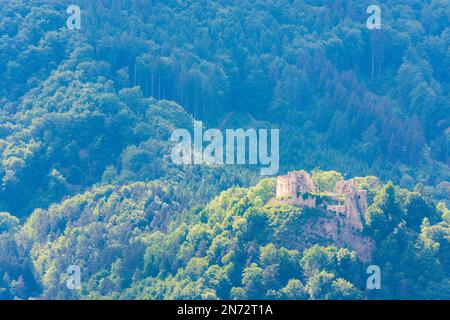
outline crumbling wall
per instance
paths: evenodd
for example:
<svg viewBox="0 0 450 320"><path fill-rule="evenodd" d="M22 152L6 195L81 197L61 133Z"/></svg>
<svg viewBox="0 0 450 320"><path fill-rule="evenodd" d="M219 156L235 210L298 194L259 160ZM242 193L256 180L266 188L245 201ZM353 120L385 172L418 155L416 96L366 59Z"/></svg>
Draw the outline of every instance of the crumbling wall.
<svg viewBox="0 0 450 320"><path fill-rule="evenodd" d="M335 188L335 194L345 196L345 200L344 204L328 204L325 208L329 211L344 215L349 226L357 230L361 231L363 228L361 217L364 216L367 208L367 193L365 190L357 189L355 179L343 180L337 182ZM294 205L311 208L316 208L317 204L317 198L311 194L315 193L315 185L309 174L305 171L290 171L287 175L277 177L276 197L289 197Z"/></svg>
<svg viewBox="0 0 450 320"><path fill-rule="evenodd" d="M290 191L290 188L288 176L279 176L277 177L276 196L279 197L288 197L292 195Z"/></svg>

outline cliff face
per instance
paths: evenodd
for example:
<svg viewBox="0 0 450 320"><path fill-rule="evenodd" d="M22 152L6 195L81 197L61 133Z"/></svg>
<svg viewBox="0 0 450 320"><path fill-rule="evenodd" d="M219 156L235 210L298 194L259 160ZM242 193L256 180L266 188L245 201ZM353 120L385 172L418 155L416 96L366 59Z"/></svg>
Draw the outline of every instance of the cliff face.
<svg viewBox="0 0 450 320"><path fill-rule="evenodd" d="M302 227L301 234L302 240L305 244L309 244L313 245L314 243L323 242L326 244L332 244L341 247L347 247L357 252L360 259L364 262L370 261L375 247L375 241L369 237L364 236L347 222L345 218L341 216L336 217L334 214L327 212L322 212L322 215L316 218L311 219Z"/></svg>
<svg viewBox="0 0 450 320"><path fill-rule="evenodd" d="M349 224L346 218L341 216L336 217L331 213L325 213L323 217L318 218L315 222L308 226L310 230L304 230L307 232L316 232L321 237L330 241L334 244L340 247L348 247L354 250L358 253L358 257L364 262L370 261L372 257L372 253L375 249L375 242L372 238L364 236L351 224Z"/></svg>
<svg viewBox="0 0 450 320"><path fill-rule="evenodd" d="M358 254L358 258L363 262L367 262L371 260L374 251L376 247L375 241L371 238L363 235L360 228L356 227L355 224L350 221L348 216L344 214L336 214L325 209L317 208L314 209L304 208L297 210L303 210L302 214L303 218L298 223L298 227L295 233L286 234L282 236L290 243L290 247L300 250L310 247L316 244L325 245L334 245L338 247L345 247L353 250ZM288 200L281 201L288 205ZM279 204L280 201L276 200Z"/></svg>

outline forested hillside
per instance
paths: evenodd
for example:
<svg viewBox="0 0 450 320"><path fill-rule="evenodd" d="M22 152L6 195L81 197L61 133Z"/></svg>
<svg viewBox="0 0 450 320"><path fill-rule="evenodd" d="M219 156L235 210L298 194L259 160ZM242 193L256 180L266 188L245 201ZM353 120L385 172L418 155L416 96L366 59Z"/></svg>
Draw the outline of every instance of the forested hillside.
<svg viewBox="0 0 450 320"><path fill-rule="evenodd" d="M450 5L448 0L414 0L382 1L382 29L368 30L366 8L374 1L348 0L173 0L162 1L76 0L81 10L81 30L68 30L66 9L73 1L52 0L38 1L13 0L0 3L0 299L28 298L199 299L204 298L271 299L450 298L450 167ZM261 180L253 166L175 166L170 160L170 134L177 128L191 129L194 119L211 128L267 126L280 129L280 173L301 168L328 176L320 170L336 170L346 177L360 176L361 186L369 192L369 205L362 234L336 242L325 234L311 235L310 226L332 219L321 212L274 202L275 179ZM366 266L375 263L383 269L383 290L365 291ZM76 264L83 269L83 287L79 291L66 288L67 267ZM374 242L368 258L360 256L355 243L364 238Z"/></svg>
<svg viewBox="0 0 450 320"><path fill-rule="evenodd" d="M1 265L4 275L0 288L0 298L23 298L36 297L65 299L69 298L110 299L356 299L364 298L433 299L450 298L449 268L450 258L450 213L442 204L437 208L418 195L388 184L384 185L375 177L366 177L358 183L369 192L371 202L364 221L363 233L336 243L331 234L319 231L322 223L337 219L318 210L297 208L290 205L274 202L275 179L266 179L250 189L233 188L223 193L207 205L184 211L184 200L178 196L178 188L157 183L134 183L122 187L104 186L67 200L46 210L37 209L24 225L20 227L13 217L1 216ZM375 263L383 268L382 290L365 290L367 265ZM64 270L74 263L83 269L83 290L69 290L66 286L67 275ZM352 247L364 238L376 240L376 247L371 247L368 257L361 256Z"/></svg>

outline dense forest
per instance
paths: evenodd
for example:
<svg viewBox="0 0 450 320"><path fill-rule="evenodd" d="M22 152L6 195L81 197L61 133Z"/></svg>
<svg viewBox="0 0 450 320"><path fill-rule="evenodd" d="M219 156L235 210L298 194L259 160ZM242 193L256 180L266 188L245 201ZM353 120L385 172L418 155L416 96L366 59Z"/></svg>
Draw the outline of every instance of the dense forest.
<svg viewBox="0 0 450 320"><path fill-rule="evenodd" d="M68 1L56 0L35 1L13 0L0 3L0 299L342 299L450 299L450 118L450 4L448 0L415 0L381 1L382 27L378 31L366 28L367 8L374 1L348 0L173 0L162 1L76 0L81 10L81 29L69 30L66 25ZM275 178L262 179L254 166L175 166L170 160L172 130L179 128L191 129L194 119L213 129L267 127L280 129L280 173L299 168L310 170L317 181L328 181L334 177L358 177L359 186L368 192L369 202L362 233L338 242L324 234L312 234L310 227L332 219L323 212L274 202ZM382 290L366 290L366 267L375 264L382 269ZM79 265L82 271L82 289L73 291L66 286L68 266ZM361 238L374 242L368 258L360 255L354 243Z"/></svg>

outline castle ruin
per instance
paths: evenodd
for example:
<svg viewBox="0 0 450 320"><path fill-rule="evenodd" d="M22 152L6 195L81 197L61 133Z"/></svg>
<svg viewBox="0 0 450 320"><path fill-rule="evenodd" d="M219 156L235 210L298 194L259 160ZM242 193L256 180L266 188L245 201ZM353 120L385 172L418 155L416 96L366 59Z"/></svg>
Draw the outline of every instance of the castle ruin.
<svg viewBox="0 0 450 320"><path fill-rule="evenodd" d="M288 198L294 205L312 208L316 208L332 212L345 217L348 223L360 232L363 228L361 217L364 217L367 207L367 194L366 190L356 188L355 180L344 180L336 182L335 192L317 192L314 183L309 174L305 171L291 171L287 175L277 177L276 197L281 198Z"/></svg>

